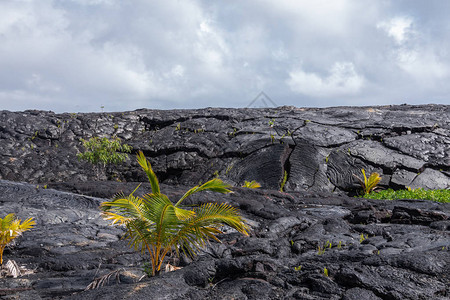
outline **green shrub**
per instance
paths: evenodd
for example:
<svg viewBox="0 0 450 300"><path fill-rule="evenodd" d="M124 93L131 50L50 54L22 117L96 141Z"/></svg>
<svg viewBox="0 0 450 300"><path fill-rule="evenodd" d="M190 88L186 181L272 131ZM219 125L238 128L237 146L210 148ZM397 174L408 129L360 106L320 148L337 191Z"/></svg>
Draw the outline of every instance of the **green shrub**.
<svg viewBox="0 0 450 300"><path fill-rule="evenodd" d="M450 203L450 190L426 190L422 188L413 189L409 188L406 190L395 190L391 189L383 190L376 192L372 192L363 196L364 198L371 199L396 200L399 199L418 199L435 201L445 203Z"/></svg>
<svg viewBox="0 0 450 300"><path fill-rule="evenodd" d="M99 179L100 171L99 165L105 168L107 164L115 164L120 163L126 160L128 156L132 149L132 147L126 144L122 144L120 139L118 137L114 137L110 139L104 138L93 137L88 140L81 139L85 151L76 155L79 160L84 160L96 166L96 175Z"/></svg>

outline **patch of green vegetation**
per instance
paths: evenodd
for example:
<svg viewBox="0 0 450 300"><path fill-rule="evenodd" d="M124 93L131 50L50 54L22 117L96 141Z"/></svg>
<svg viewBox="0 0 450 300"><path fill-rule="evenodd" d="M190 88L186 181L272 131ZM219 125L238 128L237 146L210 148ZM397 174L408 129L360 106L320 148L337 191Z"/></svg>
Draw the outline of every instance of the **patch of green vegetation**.
<svg viewBox="0 0 450 300"><path fill-rule="evenodd" d="M111 138L113 139L93 137L88 140L81 139L85 152L77 154L78 159L87 161L93 164L102 164L105 166L111 163L116 164L124 161L128 156L126 153L119 153L122 152L131 152L132 147L126 144L122 144L120 139L116 137Z"/></svg>
<svg viewBox="0 0 450 300"><path fill-rule="evenodd" d="M95 171L98 180L100 176L100 172L104 170L107 164L115 164L120 163L126 160L128 156L126 152L131 153L132 147L126 144L122 144L121 140L117 137L110 138L112 139L104 138L93 137L88 140L81 139L85 151L76 155L79 160L84 160L96 166ZM99 166L104 167L101 171Z"/></svg>
<svg viewBox="0 0 450 300"><path fill-rule="evenodd" d="M413 189L409 188L406 190L395 190L391 189L383 190L376 192L372 192L363 196L364 198L371 199L389 200L408 199L415 199L428 200L445 203L450 203L450 190L446 189L434 190L426 190L422 188Z"/></svg>

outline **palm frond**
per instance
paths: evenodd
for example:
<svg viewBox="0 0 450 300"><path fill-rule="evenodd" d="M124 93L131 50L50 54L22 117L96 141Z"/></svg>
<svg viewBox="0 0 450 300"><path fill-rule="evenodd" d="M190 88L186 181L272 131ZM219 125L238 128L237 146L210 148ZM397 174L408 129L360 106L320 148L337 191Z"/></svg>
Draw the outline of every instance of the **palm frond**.
<svg viewBox="0 0 450 300"><path fill-rule="evenodd" d="M196 186L187 191L180 199L175 205L176 206L177 206L185 199L189 196L195 193L208 190L210 191L222 193L231 193L232 191L228 189L232 186L228 184L226 184L221 180L217 178L215 178L200 186Z"/></svg>
<svg viewBox="0 0 450 300"><path fill-rule="evenodd" d="M179 207L175 207L174 205L174 210L175 214L179 220L183 221L188 219L194 217L195 213L193 210L189 210L183 209Z"/></svg>
<svg viewBox="0 0 450 300"><path fill-rule="evenodd" d="M19 266L18 265L14 260L8 260L5 266L8 272L15 278L16 278L23 274L22 273Z"/></svg>
<svg viewBox="0 0 450 300"><path fill-rule="evenodd" d="M145 172L146 173L152 188L152 193L156 194L160 194L160 190L159 183L157 177L152 168L150 163L144 155L142 151L138 151L140 152L137 155L137 159L139 164Z"/></svg>
<svg viewBox="0 0 450 300"><path fill-rule="evenodd" d="M114 278L117 283L120 283L120 275L121 269L119 269L110 272L100 277L94 279L85 289L85 291L95 289L97 289L106 285L107 284L109 284L110 279L113 278Z"/></svg>
<svg viewBox="0 0 450 300"><path fill-rule="evenodd" d="M103 215L105 219L109 220L113 220L113 224L117 223L122 224L126 224L127 220L135 218L141 219L145 219L144 210L145 206L141 198L130 195L124 198L116 199L112 201L106 202L101 203L100 207Z"/></svg>
<svg viewBox="0 0 450 300"><path fill-rule="evenodd" d="M12 213L7 215L2 219L0 217L0 231L6 230L10 228L13 221L14 221L15 215Z"/></svg>
<svg viewBox="0 0 450 300"><path fill-rule="evenodd" d="M246 224L236 208L224 203L219 204L215 203L208 203L202 205L196 209L196 216L193 221L198 225L203 226L218 225L225 224L246 235L248 235L249 228Z"/></svg>

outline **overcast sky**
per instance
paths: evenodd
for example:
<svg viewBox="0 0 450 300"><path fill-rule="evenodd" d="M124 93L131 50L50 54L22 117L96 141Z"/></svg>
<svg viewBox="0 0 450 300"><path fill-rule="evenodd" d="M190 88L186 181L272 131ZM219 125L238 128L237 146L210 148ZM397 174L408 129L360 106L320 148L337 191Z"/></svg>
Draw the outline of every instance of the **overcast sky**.
<svg viewBox="0 0 450 300"><path fill-rule="evenodd" d="M316 107L351 105L420 104L431 103L450 104L450 0L415 1L411 0L235 0L220 1L170 0L151 1L147 0L0 0L0 110L44 109L59 112L118 111L151 108L245 107L263 90L278 106L285 105Z"/></svg>

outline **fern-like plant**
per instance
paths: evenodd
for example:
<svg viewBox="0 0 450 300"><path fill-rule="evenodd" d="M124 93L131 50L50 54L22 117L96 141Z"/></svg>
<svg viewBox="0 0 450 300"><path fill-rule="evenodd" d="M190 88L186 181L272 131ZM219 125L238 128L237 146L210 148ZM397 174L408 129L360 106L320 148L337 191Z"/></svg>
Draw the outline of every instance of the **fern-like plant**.
<svg viewBox="0 0 450 300"><path fill-rule="evenodd" d="M249 229L237 209L227 204L209 203L190 209L182 208L182 202L192 194L203 191L210 191L222 193L230 193L229 185L224 184L220 179L216 178L187 191L174 205L167 196L161 193L159 183L150 163L140 151L137 156L138 162L147 175L152 191L140 197L134 195L138 187L128 196L118 195L115 200L101 204L102 213L104 218L118 224L126 226L127 230L125 238L129 239L129 245L143 252L147 251L150 256L153 276L159 274L164 259L167 254L175 250L175 254L179 255L179 247L192 256L203 247L210 238L219 241L215 235L222 233L220 229L223 225L227 225L246 235Z"/></svg>
<svg viewBox="0 0 450 300"><path fill-rule="evenodd" d="M245 181L243 185L241 186L243 187L253 189L260 188L261 186L257 181L253 180L254 181Z"/></svg>
<svg viewBox="0 0 450 300"><path fill-rule="evenodd" d="M377 188L378 183L381 181L381 176L376 172L370 173L372 174L368 177L367 177L364 169L360 169L363 175L363 179L362 179L357 176L353 174L358 180L359 181L362 188L364 194L368 194Z"/></svg>
<svg viewBox="0 0 450 300"><path fill-rule="evenodd" d="M0 217L0 267L3 262L3 252L6 246L19 236L25 231L29 230L35 225L35 221L29 218L21 223L21 219L16 219L13 213L6 215L2 220Z"/></svg>

